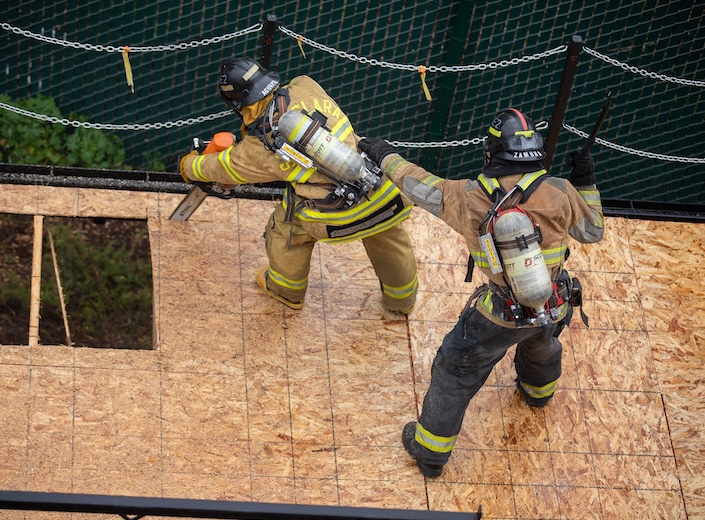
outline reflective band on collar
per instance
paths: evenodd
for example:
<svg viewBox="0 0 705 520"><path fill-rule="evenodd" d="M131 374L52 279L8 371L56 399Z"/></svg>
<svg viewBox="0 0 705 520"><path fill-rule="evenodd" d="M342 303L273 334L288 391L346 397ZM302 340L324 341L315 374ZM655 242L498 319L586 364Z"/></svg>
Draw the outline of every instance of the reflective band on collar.
<svg viewBox="0 0 705 520"><path fill-rule="evenodd" d="M547 170L543 169L536 172L531 173L527 173L523 175L516 185L518 186L525 192L530 185L537 179L546 173Z"/></svg>
<svg viewBox="0 0 705 520"><path fill-rule="evenodd" d="M417 443L433 452L440 453L447 453L452 451L457 439L457 435L450 437L444 437L435 435L430 432L417 423L416 428L415 439Z"/></svg>
<svg viewBox="0 0 705 520"><path fill-rule="evenodd" d="M483 175L485 174L480 174L477 179L478 181L483 187L487 193L491 195L497 190L501 190L501 186L499 182L496 178L489 178Z"/></svg>

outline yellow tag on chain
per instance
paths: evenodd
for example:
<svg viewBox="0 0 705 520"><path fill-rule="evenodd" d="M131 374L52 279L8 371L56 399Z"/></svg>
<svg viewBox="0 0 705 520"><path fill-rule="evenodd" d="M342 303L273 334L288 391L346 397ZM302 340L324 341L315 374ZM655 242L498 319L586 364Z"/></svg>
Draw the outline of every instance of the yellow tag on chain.
<svg viewBox="0 0 705 520"><path fill-rule="evenodd" d="M421 77L422 85L423 90L426 98L429 101L433 100L432 99L430 92L426 84L425 77L426 79L426 67L422 65L420 66L419 67L419 72Z"/></svg>
<svg viewBox="0 0 705 520"><path fill-rule="evenodd" d="M126 76L128 86L131 88L132 93L134 93L134 86L133 75L131 66L128 55L129 51L130 50L128 46L124 46L124 51L121 53L122 55Z"/></svg>

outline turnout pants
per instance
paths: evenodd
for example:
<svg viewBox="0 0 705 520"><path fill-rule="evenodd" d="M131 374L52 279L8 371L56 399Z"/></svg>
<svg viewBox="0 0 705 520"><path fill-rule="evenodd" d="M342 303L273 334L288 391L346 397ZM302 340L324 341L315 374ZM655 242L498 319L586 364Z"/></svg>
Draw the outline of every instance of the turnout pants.
<svg viewBox="0 0 705 520"><path fill-rule="evenodd" d="M319 239L311 235L295 218L293 222L286 222L283 207L279 203L271 215L266 227L264 235L269 263L269 277L268 290L290 301L296 302L303 301L307 289L311 258L314 246ZM400 310L411 308L415 304L418 288L417 267L411 239L401 225L397 225L387 230L362 239L363 244L376 274L380 281L383 301L387 309Z"/></svg>
<svg viewBox="0 0 705 520"><path fill-rule="evenodd" d="M481 314L474 306L464 310L454 328L445 337L433 361L430 387L424 399L422 412L417 425L416 437L411 446L413 455L424 463L443 466L449 459L471 398L476 394L485 382L496 364L501 360L512 345L517 344L516 355L514 361L519 380L535 387L543 387L556 381L561 375L562 345L554 334L556 324L541 327L507 328L494 323Z"/></svg>

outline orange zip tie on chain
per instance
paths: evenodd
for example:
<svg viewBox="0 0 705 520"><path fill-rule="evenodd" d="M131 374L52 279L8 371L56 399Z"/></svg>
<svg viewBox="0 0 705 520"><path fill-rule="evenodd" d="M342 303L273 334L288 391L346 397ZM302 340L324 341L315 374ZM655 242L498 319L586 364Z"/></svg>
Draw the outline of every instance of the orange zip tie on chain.
<svg viewBox="0 0 705 520"><path fill-rule="evenodd" d="M418 68L421 77L422 85L422 86L425 96L428 101L431 101L432 99L430 92L426 84L425 77L426 79L426 67L422 65Z"/></svg>
<svg viewBox="0 0 705 520"><path fill-rule="evenodd" d="M302 44L303 37L301 35L297 38L297 42L300 50L304 58L306 58L306 55L304 50Z"/></svg>
<svg viewBox="0 0 705 520"><path fill-rule="evenodd" d="M134 92L134 86L133 75L131 65L129 59L128 54L130 50L128 46L124 46L124 51L120 54L122 54L123 61L126 75L127 83L133 94Z"/></svg>

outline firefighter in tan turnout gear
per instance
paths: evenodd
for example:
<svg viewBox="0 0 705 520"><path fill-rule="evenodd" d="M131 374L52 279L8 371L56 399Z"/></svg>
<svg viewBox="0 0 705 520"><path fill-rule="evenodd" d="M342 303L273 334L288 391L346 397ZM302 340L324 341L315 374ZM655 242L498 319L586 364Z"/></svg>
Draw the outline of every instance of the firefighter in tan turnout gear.
<svg viewBox="0 0 705 520"><path fill-rule="evenodd" d="M384 140L377 138L363 139L358 145L412 201L441 219L464 237L470 252L468 282L475 264L490 280L479 288L462 311L454 328L445 336L432 365L431 381L419 420L404 425L401 441L425 476L438 476L451 455L469 402L485 382L492 370L513 344L517 345L514 361L519 392L531 407L545 406L553 396L561 371L562 346L557 336L572 316L572 307L580 305L580 285L576 278L571 279L563 267L571 237L582 243L599 242L603 236L603 216L592 157L578 150L570 153L570 163L573 167L569 180L549 176L540 161L545 157L542 138L531 119L518 110L511 107L497 115L492 122L485 143L485 162L478 180L440 178L403 159Z"/></svg>
<svg viewBox="0 0 705 520"><path fill-rule="evenodd" d="M329 148L351 152L345 160L363 161L357 150L358 138L348 117L320 85L308 76L298 76L282 87L277 73L265 69L252 59L240 57L227 61L219 67L218 94L242 119L242 139L218 153L188 155L181 160L181 173L187 181L216 182L226 185L286 181L284 199L277 205L266 226L264 235L269 264L258 272L256 281L267 294L293 309L301 309L304 304L312 252L317 241L337 243L361 239L381 286L383 303L387 309L408 314L415 304L418 283L416 261L409 236L400 224L408 217L413 206L381 172L371 183L355 175L339 178L336 173L317 166L305 154L310 152L325 165ZM294 146L283 137L298 141ZM278 130L286 125L287 135ZM308 148L297 144L308 142Z"/></svg>

